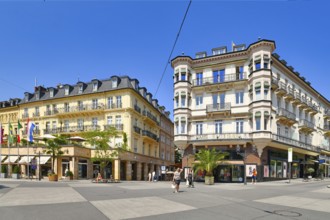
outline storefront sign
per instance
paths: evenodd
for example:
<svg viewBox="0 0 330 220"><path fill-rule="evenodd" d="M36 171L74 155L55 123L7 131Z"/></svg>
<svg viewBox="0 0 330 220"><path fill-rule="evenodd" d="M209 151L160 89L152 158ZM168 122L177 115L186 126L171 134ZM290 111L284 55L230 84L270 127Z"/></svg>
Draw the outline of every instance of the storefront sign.
<svg viewBox="0 0 330 220"><path fill-rule="evenodd" d="M292 158L293 148L288 148L288 162L292 162Z"/></svg>
<svg viewBox="0 0 330 220"><path fill-rule="evenodd" d="M319 164L321 164L325 163L325 159L319 159Z"/></svg>

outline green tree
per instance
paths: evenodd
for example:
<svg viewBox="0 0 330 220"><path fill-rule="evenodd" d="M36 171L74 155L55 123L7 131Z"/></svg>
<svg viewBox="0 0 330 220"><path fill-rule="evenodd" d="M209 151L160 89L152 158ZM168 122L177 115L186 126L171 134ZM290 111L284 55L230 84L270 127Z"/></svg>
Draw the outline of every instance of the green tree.
<svg viewBox="0 0 330 220"><path fill-rule="evenodd" d="M175 164L180 163L182 163L182 156L180 152L178 147L175 146Z"/></svg>
<svg viewBox="0 0 330 220"><path fill-rule="evenodd" d="M218 165L228 154L227 152L217 152L215 148L210 149L212 150L206 149L202 149L197 153L196 153L195 157L197 161L197 163L195 163L194 168L196 173L199 171L206 171L206 176L213 176L213 171Z"/></svg>
<svg viewBox="0 0 330 220"><path fill-rule="evenodd" d="M61 137L57 137L54 139L44 139L44 140L46 144L46 148L45 153L51 155L52 161L52 173L55 173L54 170L55 159L60 156L64 154L63 150L62 152L62 146L60 145L63 145L67 143L65 139Z"/></svg>
<svg viewBox="0 0 330 220"><path fill-rule="evenodd" d="M104 168L111 162L112 162L114 158L118 157L119 150L121 150L121 148L111 147L110 144L111 144L110 140L117 136L118 134L117 130L113 127L111 127L106 130L102 131L96 131L98 130L85 132L82 135L91 146L95 146L95 153L93 159L92 157L92 161L96 161L100 163L100 172L102 173L104 172ZM127 143L127 137L126 139L126 145Z"/></svg>

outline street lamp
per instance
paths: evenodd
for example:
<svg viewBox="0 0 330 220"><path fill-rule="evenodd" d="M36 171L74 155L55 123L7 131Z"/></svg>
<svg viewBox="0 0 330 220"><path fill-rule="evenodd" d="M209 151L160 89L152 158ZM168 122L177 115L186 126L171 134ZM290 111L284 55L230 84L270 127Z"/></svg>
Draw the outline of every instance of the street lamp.
<svg viewBox="0 0 330 220"><path fill-rule="evenodd" d="M245 161L246 157L246 148L243 153L242 151L241 153L240 149L240 145L237 144L236 149L236 153L239 155L243 157L244 171L243 173L244 177L244 185L247 185L246 174L246 165Z"/></svg>

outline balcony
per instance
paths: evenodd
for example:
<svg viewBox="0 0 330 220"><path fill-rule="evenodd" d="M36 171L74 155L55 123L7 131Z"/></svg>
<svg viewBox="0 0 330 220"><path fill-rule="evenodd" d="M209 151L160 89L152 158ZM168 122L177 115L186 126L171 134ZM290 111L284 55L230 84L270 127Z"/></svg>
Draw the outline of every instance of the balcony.
<svg viewBox="0 0 330 220"><path fill-rule="evenodd" d="M279 80L277 78L273 77L272 76L271 84L271 88L275 90L279 87Z"/></svg>
<svg viewBox="0 0 330 220"><path fill-rule="evenodd" d="M223 78L219 77L210 77L199 79L194 79L193 82L193 86L202 86L216 84L231 82L246 80L247 78L247 73L243 72L245 73L239 73L225 74Z"/></svg>
<svg viewBox="0 0 330 220"><path fill-rule="evenodd" d="M301 103L301 94L299 92L295 91L294 94L294 98L293 96L292 103L295 105L297 105Z"/></svg>
<svg viewBox="0 0 330 220"><path fill-rule="evenodd" d="M58 113L58 110L56 109L52 109L54 110L47 110L44 112L44 116L50 116L54 115Z"/></svg>
<svg viewBox="0 0 330 220"><path fill-rule="evenodd" d="M40 135L40 130L38 129L34 129L33 132L34 135ZM22 132L22 135L27 135L27 131L25 128Z"/></svg>
<svg viewBox="0 0 330 220"><path fill-rule="evenodd" d="M29 114L28 113L24 113L23 115L22 113L22 119L29 118Z"/></svg>
<svg viewBox="0 0 330 220"><path fill-rule="evenodd" d="M140 128L137 126L133 126L135 132L139 134L141 134L141 128Z"/></svg>
<svg viewBox="0 0 330 220"><path fill-rule="evenodd" d="M323 132L324 130L324 136L329 137L330 137L330 125L324 125Z"/></svg>
<svg viewBox="0 0 330 220"><path fill-rule="evenodd" d="M278 111L277 115L276 116L278 122L285 125L290 126L291 126L296 123L296 115L293 113L283 108L279 108Z"/></svg>
<svg viewBox="0 0 330 220"><path fill-rule="evenodd" d="M34 114L33 112L33 117L40 117L40 112L35 112Z"/></svg>
<svg viewBox="0 0 330 220"><path fill-rule="evenodd" d="M229 112L230 114L231 108L231 103L227 102L229 103L224 103L210 104L206 105L206 112L209 113L227 113Z"/></svg>
<svg viewBox="0 0 330 220"><path fill-rule="evenodd" d="M312 114L317 114L318 112L318 106L316 104L312 104L314 103L310 100L307 100L307 106L306 111L310 112Z"/></svg>
<svg viewBox="0 0 330 220"><path fill-rule="evenodd" d="M48 129L44 129L44 134L52 134L67 133L80 132L93 131L100 130L100 126L98 125L85 125L87 126L81 125L83 126L67 126L60 128Z"/></svg>
<svg viewBox="0 0 330 220"><path fill-rule="evenodd" d="M323 115L324 118L326 119L330 119L330 109L329 109L325 110L325 111Z"/></svg>
<svg viewBox="0 0 330 220"><path fill-rule="evenodd" d="M69 107L69 106L62 108L57 109L58 113L58 114L63 115L73 115L71 116L82 114L85 116L94 115L92 114L98 113L102 113L104 110L104 106L102 105L76 105L78 106L73 106Z"/></svg>
<svg viewBox="0 0 330 220"><path fill-rule="evenodd" d="M287 92L284 96L286 97L284 98L290 101L293 100L295 96L294 97L295 94L293 88L289 87L287 87Z"/></svg>
<svg viewBox="0 0 330 220"><path fill-rule="evenodd" d="M118 131L123 131L123 126L125 125L121 124L107 124L109 125L104 125L104 130L106 130L112 127L113 127Z"/></svg>
<svg viewBox="0 0 330 220"><path fill-rule="evenodd" d="M122 103L120 102L118 103L112 103L107 105L106 108L107 109L115 109L122 108Z"/></svg>
<svg viewBox="0 0 330 220"><path fill-rule="evenodd" d="M304 132L310 133L314 131L315 131L314 126L314 124L304 119L300 119L299 122L298 127L299 131Z"/></svg>
<svg viewBox="0 0 330 220"><path fill-rule="evenodd" d="M190 138L191 141L216 141L235 140L250 140L251 138L250 134L248 133L224 133L218 134L214 133L211 133L207 134L201 134L191 135Z"/></svg>
<svg viewBox="0 0 330 220"><path fill-rule="evenodd" d="M157 117L152 114L151 113L151 112L145 110L144 109L142 113L143 115L144 117L145 115L144 120L151 122L153 124L159 125L159 120L158 122Z"/></svg>
<svg viewBox="0 0 330 220"><path fill-rule="evenodd" d="M306 97L305 96L301 96L301 102L299 108L303 109L307 109L308 108L307 101Z"/></svg>
<svg viewBox="0 0 330 220"><path fill-rule="evenodd" d="M141 109L138 105L134 105L134 110L141 114Z"/></svg>
<svg viewBox="0 0 330 220"><path fill-rule="evenodd" d="M274 134L272 134L272 137L273 141L279 142L282 143L299 148L308 150L316 152L318 152L320 151L320 147L312 145L311 144L298 141L297 140L282 136Z"/></svg>
<svg viewBox="0 0 330 220"><path fill-rule="evenodd" d="M282 82L279 82L277 90L275 92L278 96L282 96L286 94L287 92L287 87L286 83Z"/></svg>
<svg viewBox="0 0 330 220"><path fill-rule="evenodd" d="M147 137L147 139L149 139L150 141L150 139L154 141L158 142L158 138L157 135L147 130L142 130L142 135L143 137Z"/></svg>

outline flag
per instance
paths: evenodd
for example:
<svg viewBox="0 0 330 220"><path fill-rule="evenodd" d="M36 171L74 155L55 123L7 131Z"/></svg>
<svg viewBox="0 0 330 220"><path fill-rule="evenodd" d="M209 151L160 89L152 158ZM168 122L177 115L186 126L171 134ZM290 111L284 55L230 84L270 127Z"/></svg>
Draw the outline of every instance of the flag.
<svg viewBox="0 0 330 220"><path fill-rule="evenodd" d="M20 130L22 127L22 126L19 120L18 121L17 134L16 135L17 139L17 143L20 143L20 136L19 133L20 135Z"/></svg>
<svg viewBox="0 0 330 220"><path fill-rule="evenodd" d="M8 143L11 144L14 142L13 135L13 128L10 122L9 123L9 128L8 139Z"/></svg>
<svg viewBox="0 0 330 220"><path fill-rule="evenodd" d="M3 138L4 130L2 126L2 124L0 124L0 143L3 144Z"/></svg>
<svg viewBox="0 0 330 220"><path fill-rule="evenodd" d="M28 120L27 133L27 138L29 142L33 142L33 131L35 127L35 126L34 122Z"/></svg>

